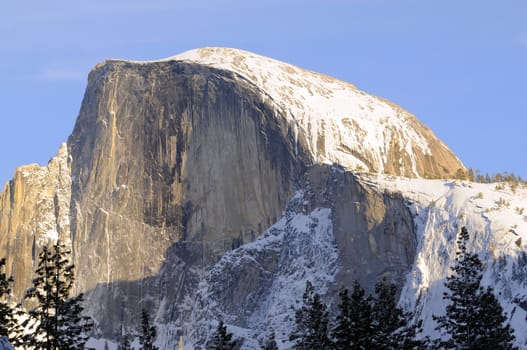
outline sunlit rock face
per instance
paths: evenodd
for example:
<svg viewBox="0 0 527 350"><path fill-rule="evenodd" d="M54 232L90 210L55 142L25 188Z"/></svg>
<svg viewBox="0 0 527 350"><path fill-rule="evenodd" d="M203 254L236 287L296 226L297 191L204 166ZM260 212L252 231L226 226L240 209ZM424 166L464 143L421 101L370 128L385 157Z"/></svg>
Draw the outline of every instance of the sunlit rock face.
<svg viewBox="0 0 527 350"><path fill-rule="evenodd" d="M16 277L13 290L14 294L20 298L31 283L39 252L43 246L54 242L59 238L68 243L70 242L70 213L69 209L71 194L70 161L67 145L63 143L56 157L52 158L47 166L29 165L17 169L12 180L6 183L0 195L0 256L6 257L6 268L8 273Z"/></svg>
<svg viewBox="0 0 527 350"><path fill-rule="evenodd" d="M197 65L168 62L140 65L123 62L108 62L92 71L79 118L69 141L72 156L72 234L78 267L79 290L91 290L99 283L109 285L114 282L133 281L156 275L166 259L168 249L177 241L206 241L211 255L218 256L236 244L253 240L279 216L294 190L295 182L308 160L297 141L293 139L284 118L263 101L253 86L237 79L232 74Z"/></svg>
<svg viewBox="0 0 527 350"><path fill-rule="evenodd" d="M161 328L164 349L174 349L173 340L183 334L199 344L208 336L207 319L223 315L232 324L258 333L270 325L281 326L290 304L301 293L307 276L312 276L322 291L334 291L358 278L369 289L383 275L402 283L415 258L417 244L414 221L403 198L362 182L353 173L356 169L414 177L444 177L463 167L454 154L411 114L388 102L365 93L347 83L239 50L206 48L155 62L107 61L95 67L90 74L84 99L72 135L46 167L32 166L19 169L0 195L0 253L8 257L8 270L16 276L15 294L20 297L30 284L35 259L42 246L60 238L71 246L77 277L75 292L85 292L87 312L97 320L98 334L116 340L124 329L133 329L142 306L154 311Z"/></svg>

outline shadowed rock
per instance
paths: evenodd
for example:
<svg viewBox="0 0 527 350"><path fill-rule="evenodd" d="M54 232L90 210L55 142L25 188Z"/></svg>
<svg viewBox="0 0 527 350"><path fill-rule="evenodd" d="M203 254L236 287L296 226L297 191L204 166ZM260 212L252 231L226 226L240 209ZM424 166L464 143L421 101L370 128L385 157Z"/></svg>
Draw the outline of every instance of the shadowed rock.
<svg viewBox="0 0 527 350"><path fill-rule="evenodd" d="M253 241L286 214L305 215L315 227L317 208L329 209L331 228L323 227L331 238L338 256L327 272L326 290L332 290L357 278L371 289L377 278L386 275L399 282L414 261L416 245L412 220L402 198L384 193L360 183L348 169L319 163L348 158L375 171L411 176L436 177L454 173L462 164L432 133L408 113L375 97L368 97L372 108L389 108L427 142L428 150L407 148L404 142L407 133L394 128L381 160L365 143L356 148L351 137L365 132L363 127L349 115L341 118L343 133L336 132L339 125L299 118L300 99L283 86L288 96L265 90L266 82L246 65L248 70L238 70L197 61L173 59L147 63L107 61L92 69L78 119L68 142L47 167L31 166L19 169L0 194L0 255L7 255L8 271L16 276L15 294L20 298L31 281L34 260L43 245L60 238L71 245L76 269L76 292L86 292L87 311L97 319L100 333L113 338L120 336L121 324L132 328L140 308L147 307L158 310L157 320L172 335L183 332L189 321L198 328L203 317L225 314L236 325L257 330L273 320L261 314L278 274L294 273L285 268L295 256L291 252L302 247L302 239L289 232L299 242L282 242L280 247L252 254L236 248ZM310 74L288 66L281 67L280 74L290 74L289 82L329 98L333 93L324 86L317 90L313 88ZM302 201L290 212L291 200L297 191L302 191ZM345 84L324 76L317 77L327 84ZM234 265L221 260L229 251L233 256ZM346 89L361 96L367 95L348 84ZM310 114L311 105L305 104L305 115ZM208 297L219 302L206 306ZM284 104L284 95L294 108ZM305 246L315 249L308 239Z"/></svg>

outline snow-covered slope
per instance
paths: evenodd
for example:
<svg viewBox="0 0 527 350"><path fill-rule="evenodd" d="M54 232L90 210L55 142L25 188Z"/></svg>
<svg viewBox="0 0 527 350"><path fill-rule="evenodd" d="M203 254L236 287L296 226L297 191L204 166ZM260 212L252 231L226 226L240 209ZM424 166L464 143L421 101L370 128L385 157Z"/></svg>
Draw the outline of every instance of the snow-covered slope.
<svg viewBox="0 0 527 350"><path fill-rule="evenodd" d="M462 226L466 226L470 235L469 249L478 253L485 267L483 284L492 286L506 312L515 331L517 343L522 349L527 348L526 322L527 310L527 245L527 188L523 186L512 186L506 183L481 184L462 181L409 179L380 176L364 177L371 185L383 190L401 192L406 199L415 216L415 222L418 241L418 248L414 267L408 277L403 289L400 302L407 310L417 310L419 318L424 320L425 334L436 337L435 326L432 315L444 315L446 302L441 298L445 290L444 285L445 278L451 274L450 268L454 265L456 253L456 240Z"/></svg>
<svg viewBox="0 0 527 350"><path fill-rule="evenodd" d="M446 303L442 298L445 278L450 275L456 254L456 240L462 226L466 226L471 236L469 249L478 253L485 267L483 284L493 287L515 331L517 343L522 349L527 347L527 338L525 330L527 326L527 256L526 252L527 234L527 188L523 186L511 188L510 184L482 184L463 181L412 179L379 175L362 175L360 181L381 191L401 193L413 215L417 235L418 247L414 266L408 275L401 294L400 303L406 310L417 310L417 317L424 321L424 335L438 337L432 315L444 315ZM333 238L330 209L318 208L307 216L287 211L283 218L258 240L226 255L216 268L227 263L239 267L241 259L257 258L264 251L269 254L269 246L274 245L276 251L291 251L283 245L294 245L299 256L284 258L284 262L295 262L290 266L282 266L282 269L291 269L294 273L279 274L268 288L266 302L254 301L261 307L251 314L252 330L238 333L239 337L258 338L251 332L262 333L271 326L277 330L281 348L288 349L287 335L293 324L293 318L287 317L288 305L294 305L300 296L307 280L313 281L323 296L338 272L334 264L337 258L332 252L331 245ZM223 317L230 321L228 314L216 314L214 318ZM300 200L302 194L298 193L291 203ZM254 344L247 344L247 349L255 348ZM223 273L227 271L224 267L218 269Z"/></svg>
<svg viewBox="0 0 527 350"><path fill-rule="evenodd" d="M432 315L444 315L446 302L442 299L445 278L449 275L455 259L457 235L462 226L466 226L471 234L469 249L478 253L485 267L483 284L493 286L498 298L508 315L520 348L527 348L525 330L527 326L527 256L525 252L527 237L527 187L511 188L509 184L482 184L463 181L412 179L381 175L361 174L358 182L379 191L401 194L413 215L418 245L414 266L408 274L401 293L400 304L409 311L416 310L418 318L424 320L424 335L438 337ZM223 319L237 339L244 339L242 349L255 349L271 328L275 330L280 350L291 349L288 336L294 324L291 306L298 305L307 280L311 281L327 302L335 302L335 298L327 293L341 283L337 278L340 269L338 252L333 231L333 214L331 208L317 207L306 213L306 192L298 191L290 202L282 217L255 241L228 252L209 270L194 298L188 298L188 308L193 310L189 321L180 326L160 324L159 346L166 349L174 347L178 338L174 334L183 334L188 350L202 343L213 333L219 319ZM258 289L244 289L244 283L258 285Z"/></svg>
<svg viewBox="0 0 527 350"><path fill-rule="evenodd" d="M23 277L29 284L35 245L57 237L71 237L77 269L77 290L86 292L86 311L97 320L99 334L117 342L122 332L135 329L139 307L152 310L159 328L158 346L164 350L173 349L181 334L190 348L206 341L220 318L227 322L229 329L245 339L243 349L254 349L271 326L275 329L282 350L291 348L287 338L294 321L290 307L300 300L306 281L310 280L331 305L339 287L358 278L369 290L380 277L387 276L404 284L400 303L409 310L416 309L428 335L435 335L432 315L444 313L443 282L455 259L456 235L464 224L472 235L471 248L479 253L486 266L484 283L493 285L515 328L519 346L526 348L527 284L527 255L525 249L527 230L527 189L500 184L485 185L447 180L425 180L424 177L447 177L463 166L452 152L411 114L383 99L364 93L348 83L241 50L206 47L156 62L109 61L93 69L75 131L48 168L24 168L0 195L0 227L9 234L0 237L0 246L27 274ZM103 349L105 340L92 340L91 346ZM369 170L370 175L356 175L355 169Z"/></svg>
<svg viewBox="0 0 527 350"><path fill-rule="evenodd" d="M411 114L392 103L359 90L353 85L325 75L302 69L292 65L242 50L227 48L202 48L183 53L161 61L187 61L233 72L238 74L258 87L267 98L269 103L274 103L286 116L294 135L305 134L308 141L308 147L314 159L321 163L338 164L350 170L362 170L415 177L443 177L453 173L464 166L438 138ZM434 158L435 164L430 164L429 158ZM137 64L147 64L152 62L133 62ZM434 170L426 169L433 166Z"/></svg>

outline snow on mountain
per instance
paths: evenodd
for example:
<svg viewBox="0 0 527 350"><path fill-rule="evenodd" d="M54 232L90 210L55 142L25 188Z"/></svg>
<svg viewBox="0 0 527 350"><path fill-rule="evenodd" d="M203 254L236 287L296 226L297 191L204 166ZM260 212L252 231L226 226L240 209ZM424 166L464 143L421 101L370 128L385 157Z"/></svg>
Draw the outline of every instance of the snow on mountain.
<svg viewBox="0 0 527 350"><path fill-rule="evenodd" d="M527 345L527 338L525 331L527 324L527 258L526 254L527 230L527 188L512 186L505 183L482 184L463 181L409 179L381 176L365 176L366 181L382 190L401 192L414 214L418 241L418 249L414 266L407 279L402 292L400 302L402 306L409 310L416 310L419 318L424 320L424 330L427 335L436 336L435 325L431 315L444 315L446 303L442 298L445 291L444 284L445 278L450 275L455 260L457 235L462 227L466 226L470 235L469 249L478 253L485 267L483 284L492 286L507 314L514 329L518 345L525 349Z"/></svg>
<svg viewBox="0 0 527 350"><path fill-rule="evenodd" d="M291 200L283 217L256 240L227 253L213 267L202 282L197 297L198 301L189 301L193 306L201 304L199 308L193 307L193 314L182 330L189 343L185 349L192 349L196 340L206 342L217 326L217 320L222 319L228 326L229 332L233 332L237 338L244 338L242 349L255 349L260 347L258 341L262 341L270 328L274 329L281 349L290 349L288 337L295 316L291 314L291 305L298 305L306 285L306 281L311 281L319 293L325 294L336 276L338 253L332 230L331 208L317 208L310 212L304 212L304 191L298 191ZM159 342L165 348L175 347L176 337L166 336L174 330L164 327ZM246 283L259 285L257 290L246 290L238 284L240 279L252 280ZM225 291L236 294L235 303L231 304L225 297ZM245 328L233 326L240 323L247 324Z"/></svg>
<svg viewBox="0 0 527 350"><path fill-rule="evenodd" d="M524 349L527 345L527 338L525 333L527 312L527 256L525 252L527 237L527 187L512 188L507 184L483 184L454 180L438 180L412 179L375 174L360 174L359 181L378 190L402 194L414 217L418 246L414 267L408 274L401 293L400 303L403 308L416 311L416 317L424 321L424 334L436 338L437 334L432 315L444 315L446 303L442 298L445 289L443 283L455 261L457 236L462 226L466 226L471 236L468 248L478 253L485 267L483 285L492 285L514 329L518 345ZM288 336L294 324L294 316L290 306L299 305L306 281L311 281L319 293L325 295L334 283L339 269L330 208L317 208L305 213L304 192L298 190L280 219L255 241L228 252L207 273L194 300L189 301L193 314L181 330L187 343L185 349L191 349L212 335L219 319L223 319L234 336L245 340L242 349L255 349L271 327L275 330L280 349L291 349ZM159 325L161 330L158 344L164 348L176 347L175 329L169 325ZM258 291L232 290L239 287L239 279L257 279ZM224 300L225 290L240 296L233 305ZM246 323L247 327L241 328L234 324Z"/></svg>
<svg viewBox="0 0 527 350"><path fill-rule="evenodd" d="M268 99L284 112L296 137L300 131L307 135L309 149L314 159L321 163L338 164L350 170L360 169L372 172L386 173L422 177L428 175L418 166L420 158L432 156L433 151L443 154L448 148L410 113L387 101L361 91L349 83L272 59L241 50L226 48L203 48L189 51L166 59L164 61L180 60L197 63L237 73L258 87ZM456 158L455 170L463 167L460 161ZM390 156L397 152L396 165Z"/></svg>
<svg viewBox="0 0 527 350"><path fill-rule="evenodd" d="M271 59L240 50L220 48L203 48L171 57L162 62L189 62L234 73L235 79L243 79L252 84L250 92L259 91L269 105L276 109L276 117L285 116L291 133L298 141L305 139L314 162L336 164L335 169L353 171L361 169L370 172L344 177L340 180L332 177L318 184L319 195L328 201L311 206L304 191L298 189L280 218L269 215L258 238L231 251L228 245L225 254L206 266L163 254L154 257L161 267L159 275L147 276L164 288L167 281L182 294L180 299L166 297L175 290L168 289L143 295L143 280L134 275L125 281L140 286L137 302L152 299L159 328L158 343L162 349L174 349L181 333L189 348L204 343L214 330L217 320L223 319L237 336L245 338L244 349L254 349L270 327L274 328L282 350L289 349L288 336L294 321L291 305L297 305L308 279L320 294L326 294L340 284L336 277L340 271L334 214L339 209L347 216L363 214L359 219L383 228L385 212L374 218L360 211L361 206L382 207L385 192L397 193L399 206L412 212L417 244L415 260L403 286L400 302L405 309L417 311L417 317L424 320L425 333L435 337L433 315L444 314L443 283L455 261L456 238L462 226L466 226L471 236L470 248L479 254L485 266L484 284L493 286L515 329L518 345L526 348L527 282L527 189L521 186L512 188L507 184L479 184L462 181L422 179L430 174L436 177L450 174L464 165L437 138L412 115L391 103L363 92L348 83ZM18 172L12 186L4 190L3 208L11 208L13 203L20 204L20 223L39 223L38 227L20 225L24 230L12 230L14 238L25 232L31 238L39 231L44 241L71 236L70 224L86 220L77 230L90 238L78 246L78 255L85 254L84 266L98 257L106 275L104 294L116 290L113 301L134 296L109 278L115 269L128 268L124 259L139 251L137 271L154 268L144 260L163 248L141 250L163 239L167 248L182 243L196 244L231 243L220 229L206 240L179 241L185 235L164 236L168 232L155 226L155 220L144 221L144 211L128 212L135 202L128 195L137 191L137 204L145 198L155 198L151 208L166 208L169 203L156 194L179 190L169 204L186 214L201 214L184 221L202 223L201 211L208 202L197 196L193 203L181 195L187 187L180 187L171 171L155 172L155 179L160 178L172 187L158 187L159 192L140 193L140 184L155 182L137 167L137 182L132 182L133 170L117 177L118 171L135 167L135 154L129 154L133 142L120 144L126 137L143 133L150 120L134 124L129 111L157 120L164 106L149 111L135 107L153 104L151 99L136 101L135 96L143 96L144 87L170 71L166 65L144 80L133 73L133 64L146 65L151 62L133 62L129 72L113 67L111 79L93 79L93 102L88 103L71 149L77 151L86 145L86 152L72 163L66 144L47 168L31 168ZM168 149L198 150L208 145L205 138L192 147L172 134L165 138L156 134L166 130L160 125L149 137L153 140L171 140ZM353 202L358 209L332 207L338 191L347 191L350 198L368 198L372 203ZM148 154L160 154L148 165L160 170L165 155L161 144L154 143L155 150L145 148ZM123 128L127 122L134 126L121 134L103 122L96 126L97 117L108 117ZM367 237L364 249L369 250L370 229L358 232L350 218L345 234ZM93 181L85 194L78 191L73 203L71 188L83 179ZM114 159L105 153L106 146L119 148L123 164L110 164ZM242 192L234 201L217 201L223 214L237 201L246 200ZM263 182L254 193L279 191L280 187ZM98 146L93 168L80 166ZM101 133L92 143L83 139L99 125ZM131 103L121 111L112 109L120 91L119 100ZM96 248L91 256L85 251L98 245L108 250L102 259ZM132 239L135 245L114 250L125 254L119 256L109 251ZM210 79L210 69L194 69L192 73ZM367 192L364 187L371 187L377 196L359 197L358 192ZM173 215L172 227L184 227L183 219ZM106 341L92 339L90 346L102 349ZM13 226L13 215L5 209L8 219L0 224ZM71 163L79 165L79 177L72 176ZM32 256L28 245L20 250L20 256ZM31 216L25 214L28 203L36 203ZM112 85L113 77L122 77L126 84ZM205 181L200 184L208 191L219 190ZM98 311L107 313L111 305L108 300ZM92 301L99 304L104 298L95 293ZM201 161L208 166L216 152ZM182 305L171 305L168 300L183 300ZM342 181L334 191L330 190L332 182ZM76 209L76 220L70 220L72 207ZM401 174L412 178L390 176L382 173ZM279 178L277 174L277 183L297 180ZM162 98L176 97L163 90ZM285 202L281 203L274 213L279 215ZM112 217L115 230L107 229ZM132 90L132 99L121 87ZM112 91L106 98L98 91ZM168 118L165 125L173 125L176 121ZM413 260L413 245L407 247ZM182 180L200 175L197 171ZM218 161L217 172L225 170ZM390 221L394 231L399 222ZM90 204L80 208L83 199ZM361 269L363 265L343 267ZM233 108L229 113L236 114L239 109ZM188 291L179 284L189 284ZM118 178L124 185L115 186ZM175 165L176 155L169 164Z"/></svg>
<svg viewBox="0 0 527 350"><path fill-rule="evenodd" d="M438 337L432 315L444 315L446 303L442 298L445 278L450 275L456 254L456 240L462 226L467 226L471 235L469 249L478 253L485 267L483 284L493 287L515 331L518 345L525 347L527 343L525 332L527 312L527 256L525 252L527 237L527 188L512 188L507 184L481 184L464 181L412 179L381 175L362 174L360 181L381 191L388 191L402 194L415 217L418 249L414 266L408 275L401 294L400 303L406 310L416 310L418 318L424 320L424 335ZM222 318L236 324L239 320L219 311L222 300L214 300L214 288L230 288L223 284L226 271L232 272L242 265L245 258L262 269L261 255L274 251L280 256L280 271L265 271L272 275L273 283L261 285L265 291L265 300L252 300L259 308L251 311L248 316L250 320L248 329L230 328L239 338L257 339L271 327L276 330L281 350L291 348L286 338L293 326L294 320L290 307L298 304L307 280L313 281L318 291L324 295L335 278L338 268L335 264L338 255L334 247L330 209L319 208L308 214L296 213L290 208L299 207L303 197L300 191L292 200L289 209L280 220L255 242L247 244L225 255L212 271L205 292L207 305L217 309L201 319L209 320ZM257 348L257 342L245 342L244 350ZM214 281L215 270L221 275ZM209 335L214 329L214 325L209 325ZM241 302L240 307L249 307ZM231 278L240 277L234 273Z"/></svg>
<svg viewBox="0 0 527 350"><path fill-rule="evenodd" d="M444 314L443 283L455 261L456 238L462 226L466 226L471 234L471 248L478 252L485 265L484 284L494 286L516 332L518 344L526 346L527 283L523 283L527 274L525 248L527 229L527 189L449 180L425 180L430 172L422 169L441 169L432 174L446 177L464 166L433 133L408 112L389 102L361 91L351 84L288 64L241 50L222 48L201 48L155 62L127 62L142 65L158 62L188 62L227 71L257 87L266 102L275 107L279 115L284 116L296 140L303 136L307 141L307 147L315 162L337 164L348 171L365 170L371 174L357 175L360 183L382 192L400 193L414 217L417 246L415 261L403 287L400 302L405 309L417 311L417 317L424 320L425 334L436 337L435 324L431 316ZM183 333L188 349L207 341L221 318L226 322L230 331L245 339L243 349L254 349L270 327L275 330L281 349L291 348L287 338L295 319L289 306L298 304L307 280L311 280L322 295L339 283L335 279L340 268L333 230L331 208L310 208L309 212L303 207L304 193L298 190L281 217L255 241L228 252L208 271L204 271L197 293L187 298L181 309L189 314L173 322L159 324L160 334L158 344L164 349L175 348L179 335ZM385 173L401 174L408 177L395 177ZM159 313L168 305L161 304Z"/></svg>

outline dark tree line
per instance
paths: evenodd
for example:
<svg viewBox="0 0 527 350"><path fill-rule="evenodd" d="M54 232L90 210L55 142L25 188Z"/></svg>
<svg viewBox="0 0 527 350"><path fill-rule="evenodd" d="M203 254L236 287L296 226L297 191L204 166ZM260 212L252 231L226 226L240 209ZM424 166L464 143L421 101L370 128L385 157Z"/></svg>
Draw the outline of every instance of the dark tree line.
<svg viewBox="0 0 527 350"><path fill-rule="evenodd" d="M307 282L303 298L303 304L295 313L295 327L290 335L289 340L293 342L293 346L295 350L319 349L326 350L397 349L426 349L429 341L416 339L420 324L412 324L412 314L404 312L397 304L397 290L395 285L383 280L375 286L376 296L366 296L363 288L356 281L351 292L344 288L339 292L340 302L337 314L332 324L326 307L320 300L320 295L315 292L311 283Z"/></svg>
<svg viewBox="0 0 527 350"><path fill-rule="evenodd" d="M422 330L421 322L413 322L413 314L402 310L397 304L397 290L395 285L383 280L375 285L375 296L366 296L363 288L355 281L351 295L345 287L339 292L340 300L338 312L332 324L330 316L318 293L316 293L311 283L307 282L302 306L295 311L295 326L289 338L296 350L318 349L325 350L362 350L366 349L395 350L447 349L484 350L498 349L509 350L518 349L514 345L515 337L501 306L491 287L483 288L481 284L483 273L483 266L477 254L468 253L467 246L469 236L467 230L463 227L457 241L458 249L451 276L447 277L445 285L448 289L443 298L449 302L446 308L446 314L442 316L434 316L441 338L432 340L419 335Z"/></svg>
<svg viewBox="0 0 527 350"><path fill-rule="evenodd" d="M457 241L457 253L451 276L447 277L445 284L447 290L442 298L448 301L445 315L434 316L441 338L432 340L421 335L421 322L413 322L414 314L405 311L397 305L397 290L395 285L384 279L375 285L375 296L367 295L359 283L355 282L351 291L343 287L339 293L340 301L337 314L332 317L311 283L307 282L301 305L295 312L295 325L289 337L295 350L362 350L366 349L393 350L447 349L486 350L502 349L516 350L515 337L506 316L491 287L482 287L483 266L477 254L469 253L467 246L470 237L466 228L462 228ZM0 259L0 337L5 336L15 347L48 350L70 350L83 349L93 325L92 321L82 315L83 294L70 298L74 280L74 266L69 263L69 252L60 241L50 248L46 247L40 252L32 288L27 290L23 301L33 302L34 308L25 314L20 305L13 306L10 301L13 278L6 275L5 270L6 259ZM228 331L224 322L220 321L216 330L205 347L210 350L234 350L240 343ZM148 313L142 310L139 340L142 350L159 350L154 344L157 334L156 326L151 323ZM260 347L265 350L279 349L272 329ZM121 350L130 350L131 336L124 336L119 346Z"/></svg>

